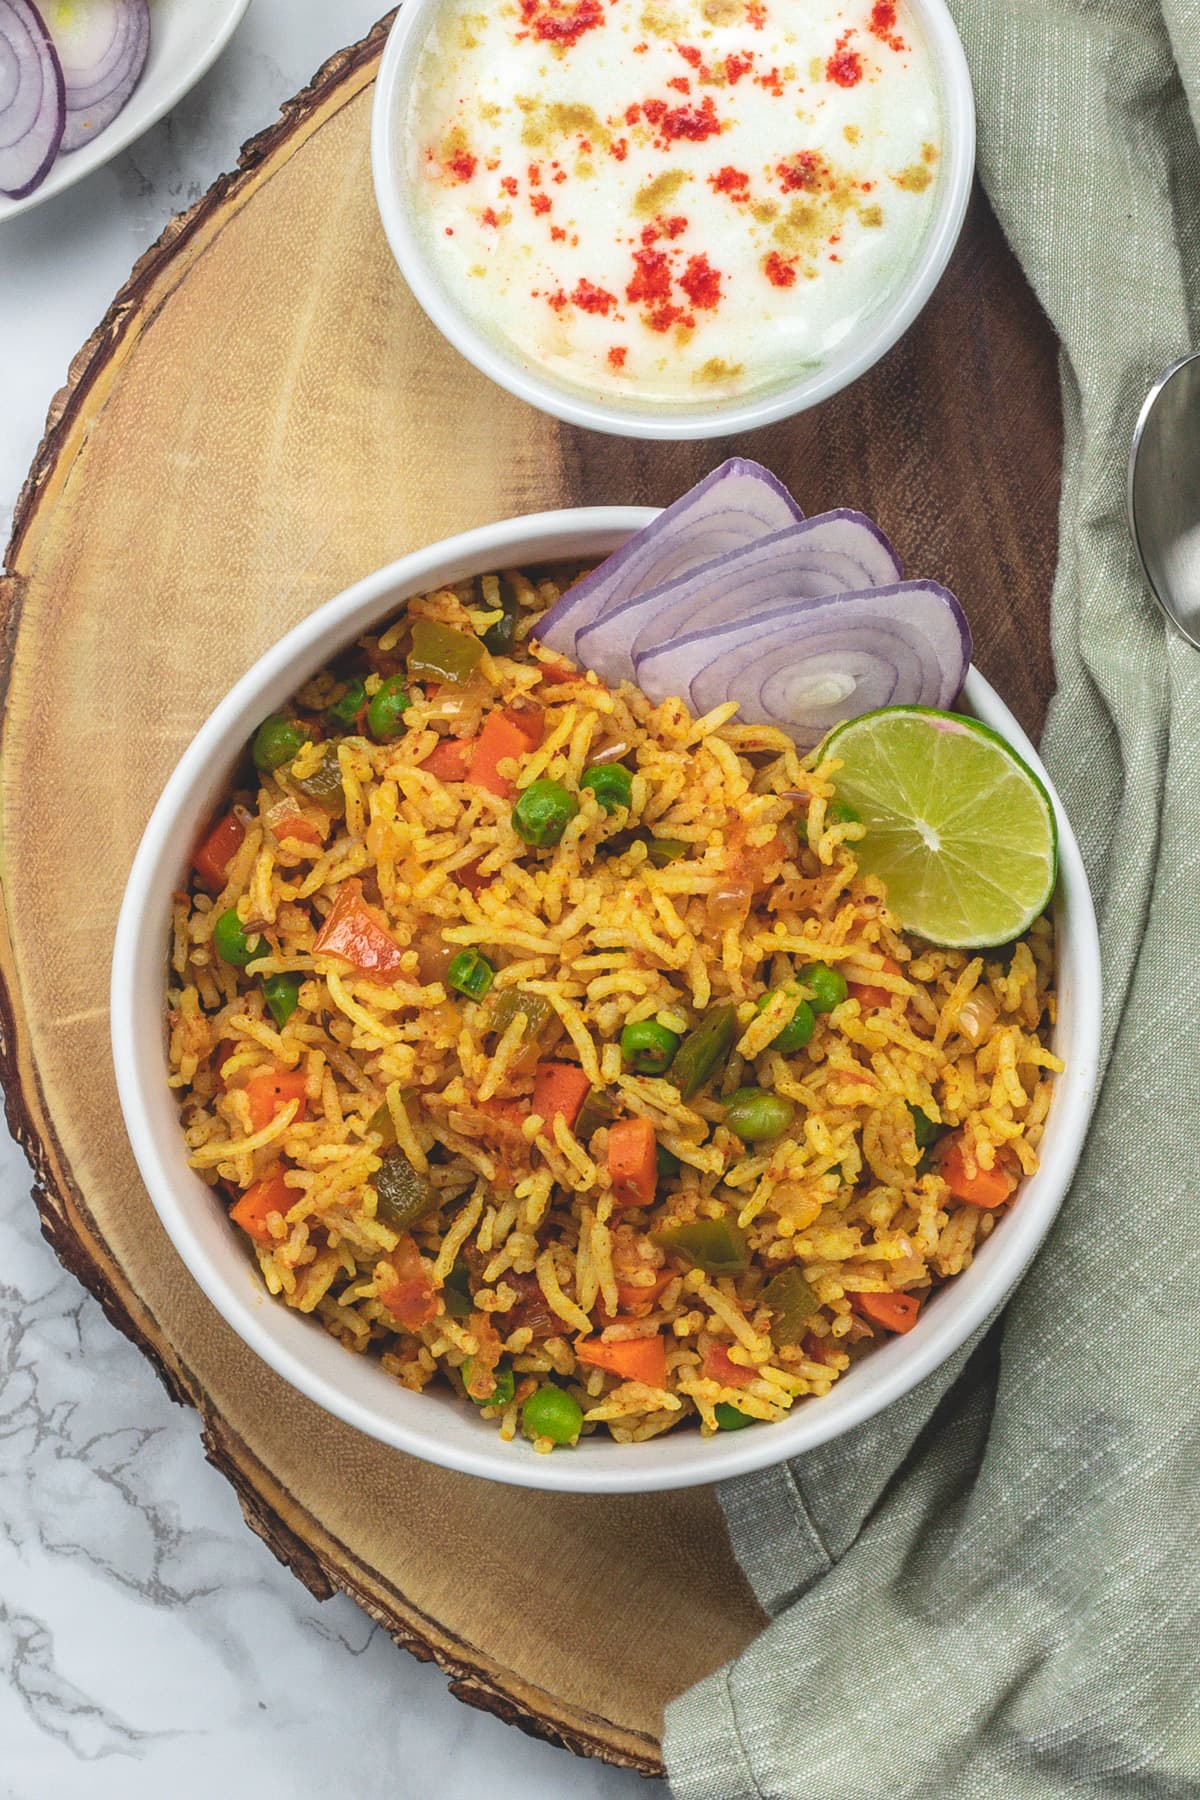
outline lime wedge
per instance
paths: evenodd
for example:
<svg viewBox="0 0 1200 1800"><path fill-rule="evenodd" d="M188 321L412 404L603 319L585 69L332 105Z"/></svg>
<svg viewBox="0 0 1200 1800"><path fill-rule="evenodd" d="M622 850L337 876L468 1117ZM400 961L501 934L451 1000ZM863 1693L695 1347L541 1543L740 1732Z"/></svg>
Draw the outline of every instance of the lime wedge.
<svg viewBox="0 0 1200 1800"><path fill-rule="evenodd" d="M861 869L885 881L889 905L906 929L935 944L961 948L1001 945L1021 935L1045 908L1054 889L1057 867L1057 828L1052 803L1040 779L999 735L971 718L918 707L892 707L868 713L833 730L821 749L821 759L837 757L843 766L833 776L838 797L858 810L867 833L853 848Z"/></svg>

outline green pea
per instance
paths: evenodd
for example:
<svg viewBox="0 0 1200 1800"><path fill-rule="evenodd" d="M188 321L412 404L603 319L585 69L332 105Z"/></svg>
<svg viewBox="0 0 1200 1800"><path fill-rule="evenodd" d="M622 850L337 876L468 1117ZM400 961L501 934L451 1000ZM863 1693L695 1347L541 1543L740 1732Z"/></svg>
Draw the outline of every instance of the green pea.
<svg viewBox="0 0 1200 1800"><path fill-rule="evenodd" d="M263 721L255 735L252 747L252 756L256 767L263 772L270 772L292 761L311 735L296 719L276 714Z"/></svg>
<svg viewBox="0 0 1200 1800"><path fill-rule="evenodd" d="M361 678L356 678L351 681L343 695L327 710L326 717L330 724L343 730L349 732L357 728L358 715L367 702L365 686Z"/></svg>
<svg viewBox="0 0 1200 1800"><path fill-rule="evenodd" d="M736 1431L758 1422L728 1403L722 1402L715 1405L714 1412L718 1428L724 1431Z"/></svg>
<svg viewBox="0 0 1200 1800"><path fill-rule="evenodd" d="M936 1124L920 1107L910 1106L915 1140L918 1148L924 1150L936 1142L943 1133L943 1128Z"/></svg>
<svg viewBox="0 0 1200 1800"><path fill-rule="evenodd" d="M811 1039L815 1028L815 1018L813 1009L807 1001L801 1000L797 1004L790 1020L770 1043L770 1048L784 1055L794 1054L805 1048ZM756 1010L762 1013L773 995L769 993L761 997L757 1003Z"/></svg>
<svg viewBox="0 0 1200 1800"><path fill-rule="evenodd" d="M263 951L263 938L257 934L249 938L245 934L236 908L230 908L219 916L214 925L212 939L213 945L218 955L227 963L236 967L244 967Z"/></svg>
<svg viewBox="0 0 1200 1800"><path fill-rule="evenodd" d="M632 798L632 776L629 770L619 763L604 765L594 765L587 768L580 779L580 787L590 789L605 812L610 814L620 808L629 809Z"/></svg>
<svg viewBox="0 0 1200 1800"><path fill-rule="evenodd" d="M280 1030L297 1008L302 978L299 974L274 974L264 979L262 986L265 1003Z"/></svg>
<svg viewBox="0 0 1200 1800"><path fill-rule="evenodd" d="M656 1148L656 1166L658 1177L663 1180L677 1177L682 1169L680 1159L659 1143Z"/></svg>
<svg viewBox="0 0 1200 1800"><path fill-rule="evenodd" d="M579 811L578 802L560 782L550 779L540 779L532 783L520 793L512 812L512 823L519 837L529 846L541 848L556 845L561 839L567 826Z"/></svg>
<svg viewBox="0 0 1200 1800"><path fill-rule="evenodd" d="M652 838L647 842L648 858L652 865L659 868L665 867L669 864L687 857L691 847L685 841L667 838Z"/></svg>
<svg viewBox="0 0 1200 1800"><path fill-rule="evenodd" d="M669 1068L681 1041L679 1036L651 1019L626 1025L621 1034L620 1045L624 1061L637 1072L652 1075L661 1075Z"/></svg>
<svg viewBox="0 0 1200 1800"><path fill-rule="evenodd" d="M843 801L835 799L827 803L825 816L827 823L861 823L861 815L854 807Z"/></svg>
<svg viewBox="0 0 1200 1800"><path fill-rule="evenodd" d="M456 954L447 967L445 979L448 986L478 1002L486 995L492 984L495 972L489 960L476 950L466 949Z"/></svg>
<svg viewBox="0 0 1200 1800"><path fill-rule="evenodd" d="M573 1444L578 1437L583 1421L583 1411L573 1397L551 1382L540 1387L525 1401L522 1411L522 1420L525 1431L532 1438L546 1438L559 1445Z"/></svg>
<svg viewBox="0 0 1200 1800"><path fill-rule="evenodd" d="M782 1136L793 1122L795 1111L793 1104L782 1097L757 1088L738 1089L725 1103L725 1125L745 1142L771 1141Z"/></svg>
<svg viewBox="0 0 1200 1800"><path fill-rule="evenodd" d="M799 972L798 979L811 990L812 997L810 1002L813 1013L822 1014L830 1012L847 998L848 988L844 977L840 972L823 963L808 966Z"/></svg>
<svg viewBox="0 0 1200 1800"><path fill-rule="evenodd" d="M515 1392L515 1376L511 1367L498 1365L493 1372L495 1385L491 1394L483 1397L472 1394L469 1386L474 1359L468 1359L463 1365L462 1370L464 1383L467 1387L468 1397L478 1406L506 1407L512 1402Z"/></svg>
<svg viewBox="0 0 1200 1800"><path fill-rule="evenodd" d="M381 742L393 741L406 729L402 718L411 703L404 686L404 677L398 674L386 678L372 698L368 707L367 722L372 735Z"/></svg>

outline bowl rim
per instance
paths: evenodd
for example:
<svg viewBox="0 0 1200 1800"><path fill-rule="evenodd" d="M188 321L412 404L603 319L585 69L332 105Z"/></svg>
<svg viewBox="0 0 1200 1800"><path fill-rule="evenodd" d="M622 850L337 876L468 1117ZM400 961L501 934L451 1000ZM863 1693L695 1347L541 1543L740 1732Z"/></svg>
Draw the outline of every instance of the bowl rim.
<svg viewBox="0 0 1200 1800"><path fill-rule="evenodd" d="M867 323L853 351L778 390L732 403L671 413L661 407L611 404L551 379L492 340L449 300L410 221L396 146L406 60L430 13L445 0L405 0L392 26L378 72L372 106L371 161L378 211L400 273L428 318L459 353L496 384L540 410L576 426L632 438L685 441L755 430L819 404L860 378L899 341L925 307L941 279L961 232L975 177L976 121L972 83L966 55L945 0L907 0L921 21L942 86L946 156L937 209L917 259L887 305Z"/></svg>
<svg viewBox="0 0 1200 1800"><path fill-rule="evenodd" d="M1055 1221L1082 1149L1098 1079L1101 981L1098 935L1086 874L1072 828L1035 749L988 683L972 668L964 694L971 710L1006 736L1046 782L1058 818L1060 871L1057 899L1060 1023L1070 999L1072 1054L1052 1104L1053 1134L1043 1146L1043 1166L969 1268L939 1293L914 1332L879 1346L825 1396L811 1398L768 1429L701 1439L698 1433L668 1434L643 1445L619 1446L598 1435L567 1455L538 1456L522 1439L506 1444L486 1422L473 1420L468 1444L446 1443L436 1429L447 1405L467 1412L453 1396L408 1395L404 1402L381 1370L378 1376L393 1404L429 1408L406 1423L365 1402L312 1364L326 1357L317 1344L349 1357L319 1326L273 1301L216 1207L198 1206L199 1177L187 1167L175 1119L163 1128L165 1152L157 1145L154 1118L176 1103L166 1088L165 1030L150 1033L138 991L162 995L171 893L201 825L226 787L233 764L256 721L285 699L338 648L430 585L521 562L521 545L550 542L562 548L536 552L536 559L606 553L655 516L658 509L596 506L520 516L442 540L385 565L322 604L259 657L202 724L168 778L139 842L120 909L111 970L111 1044L118 1094L129 1140L155 1211L189 1272L226 1322L284 1380L327 1412L389 1446L459 1472L550 1491L585 1493L658 1491L711 1483L784 1462L855 1428L907 1393L958 1349L1008 1298ZM217 1265L236 1249L237 1280ZM335 1375L368 1359L355 1358L331 1364ZM190 808L195 829L178 828Z"/></svg>

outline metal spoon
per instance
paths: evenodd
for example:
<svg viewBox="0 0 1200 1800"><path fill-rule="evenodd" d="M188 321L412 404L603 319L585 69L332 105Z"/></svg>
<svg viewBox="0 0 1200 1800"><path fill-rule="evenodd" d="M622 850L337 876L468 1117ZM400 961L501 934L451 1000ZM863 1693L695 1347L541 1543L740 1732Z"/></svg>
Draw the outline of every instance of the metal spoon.
<svg viewBox="0 0 1200 1800"><path fill-rule="evenodd" d="M1135 429L1129 463L1127 501L1130 529L1148 584L1162 611L1188 641L1200 649L1200 352L1195 352L1168 368L1152 388L1144 404Z"/></svg>

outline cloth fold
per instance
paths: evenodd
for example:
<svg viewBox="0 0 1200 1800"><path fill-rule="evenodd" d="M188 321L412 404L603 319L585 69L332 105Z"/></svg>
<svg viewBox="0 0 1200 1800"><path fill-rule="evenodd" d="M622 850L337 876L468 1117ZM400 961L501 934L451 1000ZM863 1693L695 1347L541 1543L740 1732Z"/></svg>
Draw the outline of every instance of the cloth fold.
<svg viewBox="0 0 1200 1800"><path fill-rule="evenodd" d="M1196 1796L1200 1791L1200 1306L1200 1061L1194 1043L1200 1000L1196 894L1200 885L1200 656L1168 629L1144 589L1124 524L1124 471L1133 425L1148 386L1166 364L1200 342L1200 3L1189 0L950 0L977 84L981 175L1001 223L1059 335L1066 442L1058 572L1051 611L1058 690L1041 747L1082 844L1100 920L1106 982L1102 1093L1079 1172L1055 1231L1000 1323L909 1397L851 1435L791 1464L728 1485L721 1494L735 1549L772 1623L740 1658L669 1709L665 1753L676 1800L874 1800L1053 1800L1059 1796Z"/></svg>

